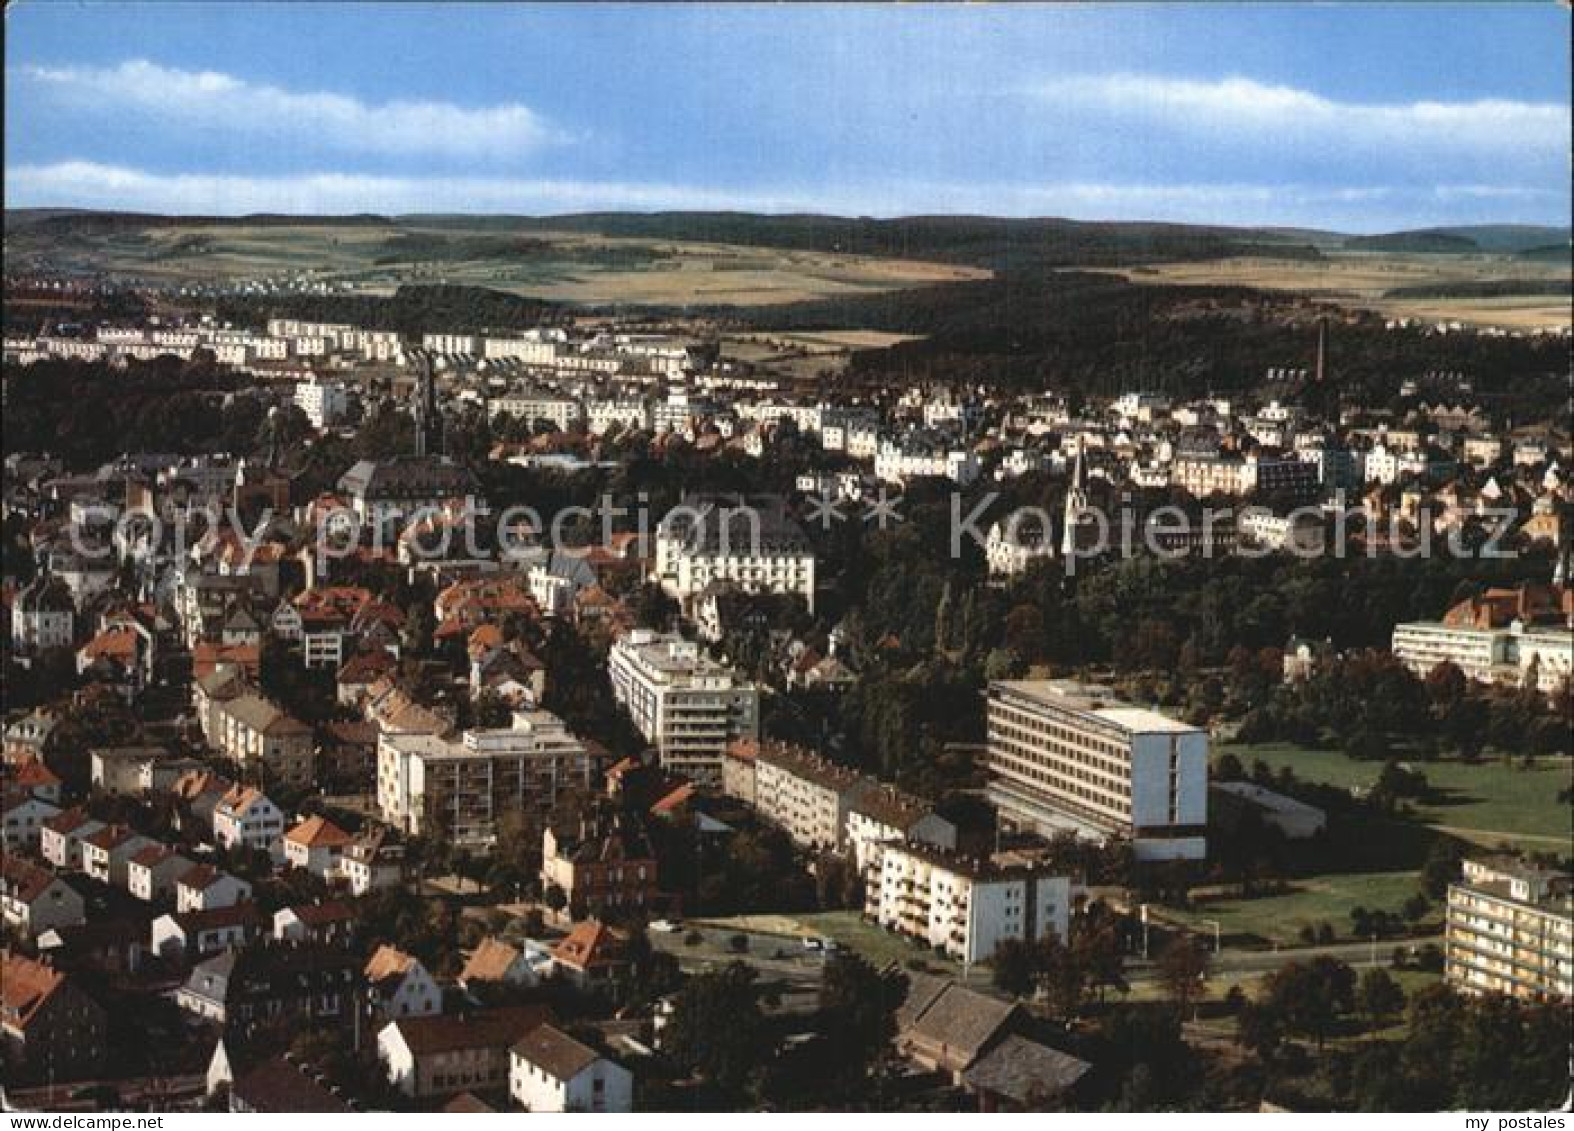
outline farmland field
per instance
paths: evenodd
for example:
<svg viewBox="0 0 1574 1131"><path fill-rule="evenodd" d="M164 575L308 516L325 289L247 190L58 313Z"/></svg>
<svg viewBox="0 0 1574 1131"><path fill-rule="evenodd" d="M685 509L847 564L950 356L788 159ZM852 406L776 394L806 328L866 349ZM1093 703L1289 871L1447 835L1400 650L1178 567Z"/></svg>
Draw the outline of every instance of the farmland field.
<svg viewBox="0 0 1574 1131"><path fill-rule="evenodd" d="M27 228L7 231L5 252L14 269L74 273L100 273L164 284L308 281L383 295L408 282L471 285L558 301L587 304L682 305L770 305L988 277L988 270L967 266L843 253L535 230L515 232L489 225L425 227L401 222L205 223L194 221L80 230L59 238Z"/></svg>
<svg viewBox="0 0 1574 1131"><path fill-rule="evenodd" d="M1526 330L1570 325L1569 263L1488 254L1450 255L1389 252L1326 251L1321 258L1276 258L1268 255L1146 265L1121 272L1130 281L1149 284L1237 285L1272 291L1293 292L1353 307L1364 307L1394 318L1411 318L1427 322L1456 320L1468 324ZM1488 282L1506 283L1525 293L1487 297L1470 293ZM1419 287L1437 292L1426 296L1402 293Z"/></svg>

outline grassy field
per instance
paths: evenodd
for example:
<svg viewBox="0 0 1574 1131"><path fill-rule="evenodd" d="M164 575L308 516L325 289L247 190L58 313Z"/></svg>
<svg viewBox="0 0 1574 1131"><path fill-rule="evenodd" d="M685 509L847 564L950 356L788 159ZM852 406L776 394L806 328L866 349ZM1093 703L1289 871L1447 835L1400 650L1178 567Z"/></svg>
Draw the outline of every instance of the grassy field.
<svg viewBox="0 0 1574 1131"><path fill-rule="evenodd" d="M796 916L797 921L814 933L833 939L838 945L857 952L877 967L892 962L904 965L915 958L933 969L958 977L962 972L959 965L899 935L864 921L858 912L851 911L813 913Z"/></svg>
<svg viewBox="0 0 1574 1131"><path fill-rule="evenodd" d="M1217 921L1227 946L1233 937L1242 942L1254 938L1285 945L1301 943L1300 930L1330 924L1338 941L1352 941L1350 911L1360 906L1371 910L1398 911L1403 902L1418 891L1418 877L1414 871L1331 874L1293 881L1291 892L1243 900L1223 894L1211 897L1207 889L1193 889L1191 909L1164 909L1164 917L1182 922L1195 931L1206 935L1212 928L1204 921Z"/></svg>
<svg viewBox="0 0 1574 1131"><path fill-rule="evenodd" d="M1533 850L1570 852L1574 845L1569 805L1557 801L1557 794L1574 780L1574 763L1567 757L1538 758L1531 770L1489 759L1473 765L1454 760L1411 764L1425 774L1438 797L1415 807L1421 819L1435 828L1489 847L1508 842ZM1380 764L1352 759L1340 751L1307 749L1286 744L1220 746L1215 754L1234 753L1248 769L1259 759L1275 770L1288 765L1300 780L1363 790L1374 784L1381 769Z"/></svg>
<svg viewBox="0 0 1574 1131"><path fill-rule="evenodd" d="M1195 285L1240 285L1267 290L1290 291L1375 310L1389 316L1524 329L1571 325L1568 294L1547 293L1495 298L1390 296L1388 292L1400 288L1508 280L1551 283L1569 278L1568 264L1486 254L1451 255L1358 251L1326 251L1321 259L1276 258L1267 256L1246 256L1209 261L1160 263L1127 270L1125 276L1135 282Z"/></svg>

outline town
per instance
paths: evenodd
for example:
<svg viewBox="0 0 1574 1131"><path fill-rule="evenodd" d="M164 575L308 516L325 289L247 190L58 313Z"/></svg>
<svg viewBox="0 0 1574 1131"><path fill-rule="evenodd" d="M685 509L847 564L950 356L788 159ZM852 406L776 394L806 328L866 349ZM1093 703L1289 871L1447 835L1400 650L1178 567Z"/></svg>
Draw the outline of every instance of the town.
<svg viewBox="0 0 1574 1131"><path fill-rule="evenodd" d="M1567 5L241 5L98 3L8 10L0 483L0 1112L14 1125L160 1127L224 1116L625 1113L666 1120L814 1112L1151 1118L1162 1113L1468 1113L1467 1129L1569 1107L1574 1006L1574 464Z"/></svg>

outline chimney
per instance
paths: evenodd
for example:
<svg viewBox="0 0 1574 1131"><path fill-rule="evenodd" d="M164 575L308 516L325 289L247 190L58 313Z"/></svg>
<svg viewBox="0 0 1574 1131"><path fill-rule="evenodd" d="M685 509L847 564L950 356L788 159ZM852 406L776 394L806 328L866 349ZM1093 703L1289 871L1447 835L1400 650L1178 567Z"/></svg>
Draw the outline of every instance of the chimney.
<svg viewBox="0 0 1574 1131"><path fill-rule="evenodd" d="M1321 384L1325 377L1327 338L1327 316L1320 316L1317 323L1317 336L1316 359L1314 380L1317 384Z"/></svg>

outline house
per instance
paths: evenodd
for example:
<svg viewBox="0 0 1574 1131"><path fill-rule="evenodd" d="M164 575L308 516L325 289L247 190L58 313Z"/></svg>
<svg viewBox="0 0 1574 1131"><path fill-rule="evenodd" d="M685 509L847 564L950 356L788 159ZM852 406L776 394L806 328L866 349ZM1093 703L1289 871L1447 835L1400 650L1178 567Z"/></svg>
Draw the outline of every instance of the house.
<svg viewBox="0 0 1574 1131"><path fill-rule="evenodd" d="M897 1051L924 1070L943 1073L954 1084L962 1083L962 1075L990 1047L1023 1022L1022 1006L968 988L946 978L910 972L907 998L895 1013Z"/></svg>
<svg viewBox="0 0 1574 1131"><path fill-rule="evenodd" d="M159 775L157 766L170 757L164 748L155 746L126 746L94 749L91 753L91 781L94 789L113 795L139 796L153 789L167 789L174 781L173 776Z"/></svg>
<svg viewBox="0 0 1574 1131"><path fill-rule="evenodd" d="M283 832L284 814L266 795L254 787L238 785L225 794L214 809L213 830L215 842L228 850L239 846L254 850L269 851Z"/></svg>
<svg viewBox="0 0 1574 1131"><path fill-rule="evenodd" d="M46 860L60 870L81 870L83 866L83 841L105 828L104 824L90 817L80 807L63 811L44 822L39 831L40 852Z"/></svg>
<svg viewBox="0 0 1574 1131"><path fill-rule="evenodd" d="M5 1053L7 1086L37 1080L53 1083L82 1078L102 1070L108 1018L104 1010L70 981L66 974L44 963L8 951L0 952L0 1037Z"/></svg>
<svg viewBox="0 0 1574 1131"><path fill-rule="evenodd" d="M343 899L284 907L273 914L273 937L280 941L323 943L347 943L353 936L357 920L354 907Z"/></svg>
<svg viewBox="0 0 1574 1131"><path fill-rule="evenodd" d="M555 1020L552 1011L545 1005L533 1004L479 1011L465 1015L410 1017L392 1021L377 1034L378 1053L390 1084L408 1097L419 1099L448 1095L464 1091L485 1092L508 1087L511 1048L522 1038L541 1025Z"/></svg>
<svg viewBox="0 0 1574 1131"><path fill-rule="evenodd" d="M150 936L150 950L167 962L185 962L221 952L227 949L244 947L259 936L263 920L254 903L246 902L211 910L180 912L163 915L153 921Z"/></svg>
<svg viewBox="0 0 1574 1131"><path fill-rule="evenodd" d="M77 925L85 922L85 906L83 897L50 870L8 852L0 862L0 914L7 929L30 939L50 929Z"/></svg>
<svg viewBox="0 0 1574 1131"><path fill-rule="evenodd" d="M576 925L570 933L552 949L553 969L577 987L588 990L615 990L628 976L631 966L625 954L626 934L595 919L589 919Z"/></svg>
<svg viewBox="0 0 1574 1131"><path fill-rule="evenodd" d="M1087 1062L1012 1032L987 1048L961 1075L964 1088L979 1097L981 1110L988 1112L1003 1108L1022 1111L1042 1111L1061 1096L1074 1090L1093 1067Z"/></svg>
<svg viewBox="0 0 1574 1131"><path fill-rule="evenodd" d="M5 775L5 787L9 790L17 790L56 806L60 805L62 780L39 759L30 757L14 763Z"/></svg>
<svg viewBox="0 0 1574 1131"><path fill-rule="evenodd" d="M212 910L229 907L251 899L251 886L246 882L206 864L199 864L189 869L177 879L176 890L177 912Z"/></svg>
<svg viewBox="0 0 1574 1131"><path fill-rule="evenodd" d="M0 798L0 833L4 833L0 843L8 854L21 850L40 851L43 828L46 824L60 815L61 811L55 804L19 788L8 788Z"/></svg>
<svg viewBox="0 0 1574 1131"><path fill-rule="evenodd" d="M284 835L284 858L290 867L303 869L320 878L329 879L339 875L344 849L354 841L351 835L321 815L314 815L303 820Z"/></svg>
<svg viewBox="0 0 1574 1131"><path fill-rule="evenodd" d="M112 825L103 828L82 842L82 866L87 875L103 883L122 888L126 886L130 860L148 846L156 846L156 842L124 826Z"/></svg>
<svg viewBox="0 0 1574 1131"><path fill-rule="evenodd" d="M146 938L147 924L125 916L96 917L93 921L69 926L52 927L37 935L36 944L39 955L61 968L75 970L91 969L114 977L136 974L140 968Z"/></svg>
<svg viewBox="0 0 1574 1131"><path fill-rule="evenodd" d="M556 887L565 895L570 915L601 914L607 911L648 909L657 894L657 862L649 839L640 823L615 814L582 817L575 828L566 829L547 828L543 834L543 859L541 878L544 891Z"/></svg>
<svg viewBox="0 0 1574 1131"><path fill-rule="evenodd" d="M399 885L404 879L404 846L393 839L392 835L385 829L375 829L364 833L345 848L341 858L342 874L354 896L363 896L371 892Z"/></svg>
<svg viewBox="0 0 1574 1131"><path fill-rule="evenodd" d="M550 1024L542 1024L515 1043L510 1051L509 1093L512 1099L527 1111L556 1113L573 1112L631 1112L633 1098L632 1075L628 1070Z"/></svg>
<svg viewBox="0 0 1574 1131"><path fill-rule="evenodd" d="M459 984L470 992L481 986L495 985L532 986L540 982L540 972L532 965L524 951L498 938L488 937L482 940L468 958L459 976Z"/></svg>
<svg viewBox="0 0 1574 1131"><path fill-rule="evenodd" d="M188 1013L244 1033L263 1023L289 1017L314 1025L349 1023L357 1013L358 976L355 957L343 948L261 944L242 949L228 949L195 965L175 995L177 1004Z"/></svg>
<svg viewBox="0 0 1574 1131"><path fill-rule="evenodd" d="M192 868L192 862L164 845L155 843L144 847L127 862L127 890L135 897L145 902L161 901L173 898L177 880Z"/></svg>
<svg viewBox="0 0 1574 1131"><path fill-rule="evenodd" d="M220 801L224 799L234 787L234 783L216 774L203 770L193 770L182 774L172 787L172 793L183 810L183 814L177 816L177 822L182 827L194 827L207 832L212 830L214 814Z"/></svg>
<svg viewBox="0 0 1574 1131"><path fill-rule="evenodd" d="M375 1014L385 1019L429 1016L442 1012L442 991L419 959L392 946L384 944L378 947L365 966L364 976L369 986L371 1005Z"/></svg>
<svg viewBox="0 0 1574 1131"><path fill-rule="evenodd" d="M346 1114L356 1109L339 1094L338 1088L327 1086L304 1065L292 1060L286 1053L264 1061L230 1082L228 1111L232 1113L313 1113L325 1115Z"/></svg>

